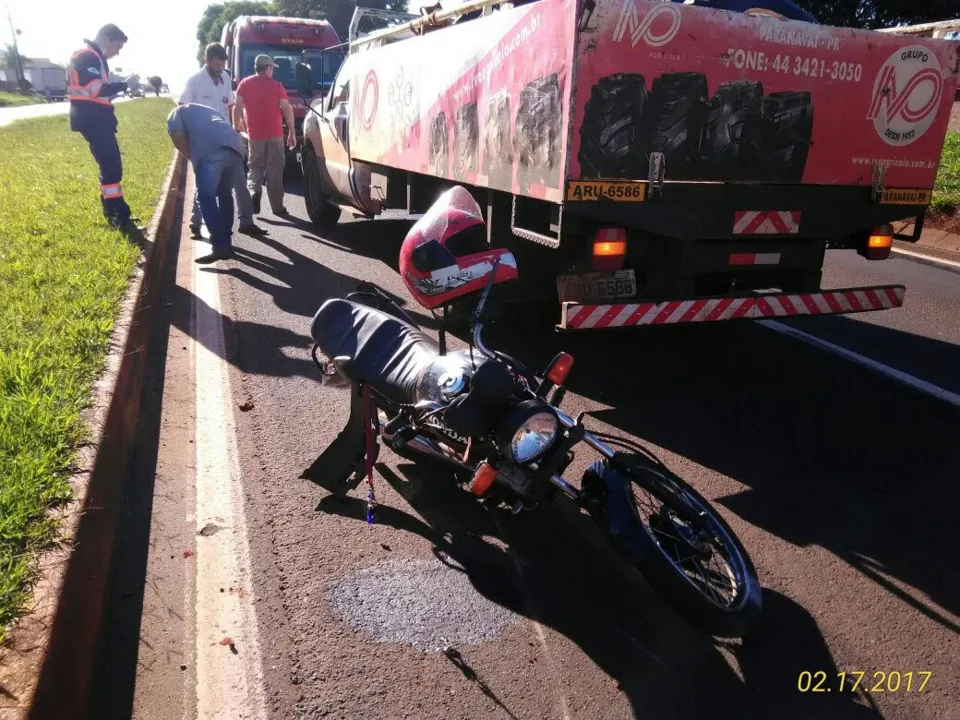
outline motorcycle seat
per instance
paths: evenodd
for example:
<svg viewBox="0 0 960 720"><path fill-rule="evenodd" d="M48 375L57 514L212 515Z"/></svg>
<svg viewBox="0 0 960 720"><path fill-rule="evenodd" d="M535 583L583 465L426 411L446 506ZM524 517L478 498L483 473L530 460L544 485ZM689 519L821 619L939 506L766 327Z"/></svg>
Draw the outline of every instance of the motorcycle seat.
<svg viewBox="0 0 960 720"><path fill-rule="evenodd" d="M325 356L337 360L338 370L352 383L360 382L366 384L377 393L396 403L415 404L417 383L421 370L439 355L439 347L418 328L389 314L366 305L338 298L330 298L323 303L312 320L311 335Z"/></svg>

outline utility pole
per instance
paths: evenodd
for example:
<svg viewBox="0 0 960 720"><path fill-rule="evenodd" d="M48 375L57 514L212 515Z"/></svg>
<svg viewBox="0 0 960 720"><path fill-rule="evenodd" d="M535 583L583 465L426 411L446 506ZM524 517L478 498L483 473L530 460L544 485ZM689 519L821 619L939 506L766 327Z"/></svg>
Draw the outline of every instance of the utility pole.
<svg viewBox="0 0 960 720"><path fill-rule="evenodd" d="M21 57L18 46L17 39L18 32L15 28L11 16L9 4L7 6L7 16L13 40L13 45L16 63L17 83L22 92L26 92L26 81Z"/></svg>

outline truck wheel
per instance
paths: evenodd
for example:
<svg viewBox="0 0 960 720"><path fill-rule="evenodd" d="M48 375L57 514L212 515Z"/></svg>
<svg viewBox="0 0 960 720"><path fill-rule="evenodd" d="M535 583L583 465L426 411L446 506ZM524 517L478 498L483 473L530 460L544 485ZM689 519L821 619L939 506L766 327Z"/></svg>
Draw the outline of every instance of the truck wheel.
<svg viewBox="0 0 960 720"><path fill-rule="evenodd" d="M763 90L761 82L743 81L730 81L718 86L711 101L706 123L701 158L704 164L703 173L706 180L741 180L754 179L760 171L758 164L761 159L763 136Z"/></svg>
<svg viewBox="0 0 960 720"><path fill-rule="evenodd" d="M643 155L641 151L642 129L641 123L647 105L648 95L643 75L637 74L618 74L602 78L591 90L590 100L586 102L584 118L580 130L580 149L578 155L582 177L636 178L645 176Z"/></svg>
<svg viewBox="0 0 960 720"><path fill-rule="evenodd" d="M664 154L665 164L665 177L669 179L694 179L699 169L699 156L708 107L707 79L703 73L693 72L666 73L653 81L649 127L649 144L648 153L659 152Z"/></svg>
<svg viewBox="0 0 960 720"><path fill-rule="evenodd" d="M773 182L801 183L811 142L813 122L813 110L810 92L799 91L774 93L764 98L763 107L765 133L763 152L764 179Z"/></svg>
<svg viewBox="0 0 960 720"><path fill-rule="evenodd" d="M310 219L318 228L325 228L337 224L341 214L341 209L329 202L323 192L318 160L313 150L305 147L302 156L304 183L304 195L307 212Z"/></svg>

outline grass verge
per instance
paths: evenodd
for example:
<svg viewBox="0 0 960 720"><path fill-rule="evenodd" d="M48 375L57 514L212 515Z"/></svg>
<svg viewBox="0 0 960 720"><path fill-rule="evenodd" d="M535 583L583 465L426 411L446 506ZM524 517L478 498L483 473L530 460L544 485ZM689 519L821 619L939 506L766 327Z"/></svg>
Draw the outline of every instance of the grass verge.
<svg viewBox="0 0 960 720"><path fill-rule="evenodd" d="M36 97L0 91L0 107L10 107L36 104L41 101Z"/></svg>
<svg viewBox="0 0 960 720"><path fill-rule="evenodd" d="M946 137L932 199L931 208L934 212L947 215L955 215L960 208L960 132L949 132Z"/></svg>
<svg viewBox="0 0 960 720"><path fill-rule="evenodd" d="M35 555L57 539L56 507L71 499L69 477L74 450L87 438L79 411L90 401L92 386L103 367L114 320L140 250L122 235L110 229L101 214L98 169L82 136L70 131L66 116L24 121L0 130L0 266L0 642L25 605L36 570ZM124 164L124 194L134 213L146 223L153 214L173 152L164 120L172 105L168 98L118 104L119 138Z"/></svg>

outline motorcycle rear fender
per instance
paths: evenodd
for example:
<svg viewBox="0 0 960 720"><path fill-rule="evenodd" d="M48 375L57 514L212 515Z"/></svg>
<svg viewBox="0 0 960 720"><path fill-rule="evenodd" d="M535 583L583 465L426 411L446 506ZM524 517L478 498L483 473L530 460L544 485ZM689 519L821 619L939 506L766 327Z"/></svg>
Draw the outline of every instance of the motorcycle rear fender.
<svg viewBox="0 0 960 720"><path fill-rule="evenodd" d="M630 482L626 475L610 466L609 461L596 461L589 467L584 476L582 485L584 489L592 495L597 509L601 510L603 517L597 517L595 510L591 509L591 513L614 543L627 553L633 563L642 562L650 551L655 550L652 539L642 526L642 522L637 516L630 498Z"/></svg>

